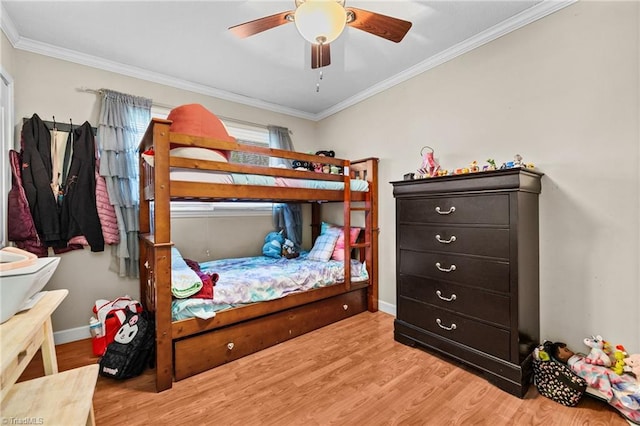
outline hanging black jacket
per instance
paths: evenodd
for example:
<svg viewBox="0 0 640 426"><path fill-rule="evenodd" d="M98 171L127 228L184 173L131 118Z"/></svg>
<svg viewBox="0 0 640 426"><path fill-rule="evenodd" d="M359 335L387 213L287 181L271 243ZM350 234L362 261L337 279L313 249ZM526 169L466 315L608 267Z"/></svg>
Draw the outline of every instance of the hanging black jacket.
<svg viewBox="0 0 640 426"><path fill-rule="evenodd" d="M64 194L60 216L61 220L61 235L67 240L79 235L84 235L93 252L104 251L104 240L96 203L95 161L95 141L93 132L90 123L86 122L73 131L73 153L66 181L64 185Z"/></svg>
<svg viewBox="0 0 640 426"><path fill-rule="evenodd" d="M66 245L66 241L61 241L59 213L56 201L50 186L52 175L51 144L51 136L50 131L38 115L34 114L31 118L25 121L22 128L21 140L22 154L22 181L35 227L41 239L46 246L60 247Z"/></svg>

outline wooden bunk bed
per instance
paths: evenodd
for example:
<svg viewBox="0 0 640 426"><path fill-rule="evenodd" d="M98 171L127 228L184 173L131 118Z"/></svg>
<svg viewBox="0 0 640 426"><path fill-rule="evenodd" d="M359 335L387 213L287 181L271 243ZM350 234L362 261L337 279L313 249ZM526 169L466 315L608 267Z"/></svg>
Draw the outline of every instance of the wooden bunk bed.
<svg viewBox="0 0 640 426"><path fill-rule="evenodd" d="M374 312L378 309L378 267L377 158L352 161L260 147L170 132L171 121L153 118L140 145L140 290L142 303L156 318L156 387L158 392L171 388L173 381L185 378L367 310ZM239 201L311 202L312 234L314 242L320 233L321 205L325 203L343 203L344 213L343 230L350 229L353 212L359 212L365 224L356 245L351 243L345 231L344 282L337 284L293 294L274 300L249 304L218 312L209 320L193 318L172 322L171 263L171 238L170 201L197 200L206 201ZM337 175L270 167L253 166L222 162L170 157L170 146L196 147L221 150L246 152L273 157L335 165L343 168L345 174ZM170 180L170 168L178 168L312 180L343 182L343 190L335 190L175 181ZM366 264L368 281L351 282L349 262L353 256ZM351 179L365 179L368 183L368 192L351 191ZM143 160L142 153L154 149L154 168ZM150 209L150 201L154 201L154 209Z"/></svg>

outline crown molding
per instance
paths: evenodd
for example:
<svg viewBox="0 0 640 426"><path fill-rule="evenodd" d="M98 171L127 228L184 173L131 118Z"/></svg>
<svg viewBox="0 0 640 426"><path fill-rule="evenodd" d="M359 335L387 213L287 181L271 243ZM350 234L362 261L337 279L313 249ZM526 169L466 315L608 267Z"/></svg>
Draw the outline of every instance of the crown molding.
<svg viewBox="0 0 640 426"><path fill-rule="evenodd" d="M9 15L5 9L3 4L0 3L0 27L7 37L11 44L15 47L15 45L18 41L20 37L18 32Z"/></svg>
<svg viewBox="0 0 640 426"><path fill-rule="evenodd" d="M313 114L233 93L200 84L154 72L145 69L124 64L52 45L20 37L14 45L15 48L99 69L160 84L241 104L288 115L296 117L315 121L315 115Z"/></svg>
<svg viewBox="0 0 640 426"><path fill-rule="evenodd" d="M488 29L426 60L347 99L315 115L317 121L321 120L401 83L440 65L522 27L549 15L574 3L579 0L544 0L544 1L495 26Z"/></svg>
<svg viewBox="0 0 640 426"><path fill-rule="evenodd" d="M20 37L6 10L2 6L0 23L3 31L15 48L59 59L144 80L249 106L313 121L319 121L392 87L427 71L522 27L549 15L574 3L579 0L543 0L542 2L501 23L442 52L335 105L315 114L294 109L200 84L112 61Z"/></svg>

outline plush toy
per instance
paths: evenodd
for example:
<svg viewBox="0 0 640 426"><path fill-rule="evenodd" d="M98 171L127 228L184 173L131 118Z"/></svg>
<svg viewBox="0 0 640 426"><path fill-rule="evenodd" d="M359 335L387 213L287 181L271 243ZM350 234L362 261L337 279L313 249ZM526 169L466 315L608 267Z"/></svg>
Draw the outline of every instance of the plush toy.
<svg viewBox="0 0 640 426"><path fill-rule="evenodd" d="M298 257L299 255L295 247L295 245L292 240L286 239L282 245L282 256L287 257L285 258L290 259Z"/></svg>
<svg viewBox="0 0 640 426"><path fill-rule="evenodd" d="M614 353L615 363L611 368L616 374L621 375L627 370L625 368L626 364L625 359L627 355L626 351L622 345L617 345Z"/></svg>
<svg viewBox="0 0 640 426"><path fill-rule="evenodd" d="M333 150L325 151L327 150L316 151L315 155L331 157L335 157L335 153Z"/></svg>
<svg viewBox="0 0 640 426"><path fill-rule="evenodd" d="M590 353L586 356L585 361L590 364L601 365L608 367L612 366L611 365L611 360L604 350L605 344L603 338L599 335L595 336L591 336L590 338L585 338L583 341L587 346L591 348Z"/></svg>
<svg viewBox="0 0 640 426"><path fill-rule="evenodd" d="M304 171L313 170L313 168L312 164L306 161L294 160L293 159L292 164L292 165L295 170L300 170Z"/></svg>
<svg viewBox="0 0 640 426"><path fill-rule="evenodd" d="M640 352L639 354L635 354L629 355L626 359L625 357L625 362L630 368L632 373L635 375L637 384L640 384Z"/></svg>
<svg viewBox="0 0 640 426"><path fill-rule="evenodd" d="M275 258L280 258L282 255L282 246L285 241L282 231L278 232L272 231L274 232L269 232L265 238L265 242L262 248L262 252L264 256Z"/></svg>
<svg viewBox="0 0 640 426"><path fill-rule="evenodd" d="M321 173L330 173L330 165L326 164L318 163L312 163L313 170L316 172ZM322 156L331 157L335 157L335 152L331 150L329 151L323 150L315 152L315 155Z"/></svg>

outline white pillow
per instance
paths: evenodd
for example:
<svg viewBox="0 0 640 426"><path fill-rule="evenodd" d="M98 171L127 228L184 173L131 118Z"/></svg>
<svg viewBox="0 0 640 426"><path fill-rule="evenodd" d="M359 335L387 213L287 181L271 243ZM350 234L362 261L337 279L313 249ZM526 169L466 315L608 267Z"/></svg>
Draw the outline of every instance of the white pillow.
<svg viewBox="0 0 640 426"><path fill-rule="evenodd" d="M213 161L228 162L227 158L220 151L216 150L198 147L178 147L170 150L170 156L193 159L198 159L202 160Z"/></svg>

